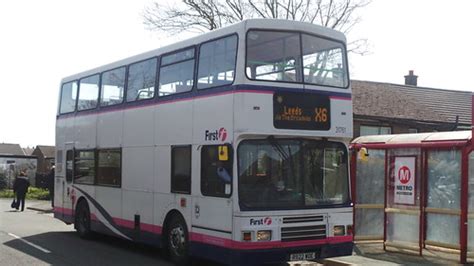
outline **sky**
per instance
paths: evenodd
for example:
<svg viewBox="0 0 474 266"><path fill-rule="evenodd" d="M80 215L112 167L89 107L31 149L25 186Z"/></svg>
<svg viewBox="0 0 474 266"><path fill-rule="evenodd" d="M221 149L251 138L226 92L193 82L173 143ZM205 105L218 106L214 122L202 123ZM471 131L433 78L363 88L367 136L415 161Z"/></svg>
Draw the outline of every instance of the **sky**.
<svg viewBox="0 0 474 266"><path fill-rule="evenodd" d="M0 96L0 143L18 143L23 146L54 145L55 124L60 80L64 77L160 47L171 43L187 35L164 36L146 29L141 15L145 6L150 5L153 0L135 0L131 1L117 0L24 0L20 1L0 1L0 75L1 79ZM471 28L474 24L474 1L466 0L374 0L370 5L359 11L361 21L348 35L349 41L364 37L369 40L369 55L349 55L351 79L404 84L404 75L413 69L418 77L418 86L459 90L474 91L471 64L474 60L474 36Z"/></svg>

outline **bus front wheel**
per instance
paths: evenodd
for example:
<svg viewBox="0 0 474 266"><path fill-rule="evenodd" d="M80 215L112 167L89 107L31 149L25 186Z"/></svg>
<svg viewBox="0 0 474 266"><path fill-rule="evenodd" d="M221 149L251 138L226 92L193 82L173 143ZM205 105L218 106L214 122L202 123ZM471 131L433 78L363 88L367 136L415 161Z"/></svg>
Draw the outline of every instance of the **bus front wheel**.
<svg viewBox="0 0 474 266"><path fill-rule="evenodd" d="M189 240L188 239L188 231L185 222L182 217L178 215L174 215L171 219L167 227L168 228L166 237L168 253L170 258L175 264L180 265L188 265L189 260L188 247Z"/></svg>

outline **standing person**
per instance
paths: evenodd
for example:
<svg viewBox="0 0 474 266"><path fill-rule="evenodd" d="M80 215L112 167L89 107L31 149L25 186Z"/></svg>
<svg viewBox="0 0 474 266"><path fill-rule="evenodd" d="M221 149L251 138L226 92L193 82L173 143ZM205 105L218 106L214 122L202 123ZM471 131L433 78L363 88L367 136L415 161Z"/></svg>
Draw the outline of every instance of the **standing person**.
<svg viewBox="0 0 474 266"><path fill-rule="evenodd" d="M47 187L49 191L49 195L51 200L51 206L54 207L54 191L55 173L55 167L54 164L51 168L50 172L47 177Z"/></svg>
<svg viewBox="0 0 474 266"><path fill-rule="evenodd" d="M13 185L13 189L17 199L17 204L16 208L18 211L19 207L19 206L21 202L21 211L24 211L25 200L26 194L30 185L28 178L25 173L24 171L21 171L19 175L15 180Z"/></svg>

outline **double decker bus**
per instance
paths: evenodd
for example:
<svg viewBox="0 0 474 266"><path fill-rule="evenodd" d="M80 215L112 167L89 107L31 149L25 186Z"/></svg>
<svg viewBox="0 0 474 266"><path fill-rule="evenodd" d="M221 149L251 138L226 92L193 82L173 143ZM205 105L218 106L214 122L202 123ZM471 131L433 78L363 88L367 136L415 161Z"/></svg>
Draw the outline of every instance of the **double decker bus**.
<svg viewBox="0 0 474 266"><path fill-rule="evenodd" d="M282 20L248 20L171 45L64 78L61 82L56 130L55 217L67 223L72 223L80 236L86 239L96 232L163 247L176 264L185 264L192 255L228 264L242 265L295 260L307 260L352 254L352 211L350 193L347 144L352 137L352 105L344 34L307 23Z"/></svg>

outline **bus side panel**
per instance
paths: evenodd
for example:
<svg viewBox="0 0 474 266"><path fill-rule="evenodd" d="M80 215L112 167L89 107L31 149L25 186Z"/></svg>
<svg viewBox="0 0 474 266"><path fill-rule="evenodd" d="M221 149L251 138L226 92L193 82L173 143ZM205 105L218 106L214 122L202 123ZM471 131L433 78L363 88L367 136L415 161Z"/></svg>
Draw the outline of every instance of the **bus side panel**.
<svg viewBox="0 0 474 266"><path fill-rule="evenodd" d="M153 146L154 140L154 107L142 107L144 108L129 109L124 112L123 119L124 126L123 127L123 146L125 147L142 146L140 147L149 146Z"/></svg>
<svg viewBox="0 0 474 266"><path fill-rule="evenodd" d="M97 145L96 140L96 131L97 115L88 115L86 116L77 116L75 119L75 126L74 124L75 132L75 149L95 149Z"/></svg>
<svg viewBox="0 0 474 266"><path fill-rule="evenodd" d="M56 163L56 168L54 190L55 190L54 197L54 217L64 221L63 218L63 201L65 186L65 173L66 165L65 161L66 155L65 144L66 124L67 119L56 119L56 143ZM58 158L58 151L61 151L62 158Z"/></svg>
<svg viewBox="0 0 474 266"><path fill-rule="evenodd" d="M96 189L96 197L95 199L100 206L107 211L108 215L115 220L122 217L122 189L120 188L111 187L97 186ZM100 221L98 217L101 215L99 210L93 208L93 212L94 216L92 220L96 221ZM91 210L92 213L92 207Z"/></svg>
<svg viewBox="0 0 474 266"><path fill-rule="evenodd" d="M117 148L122 146L123 136L123 111L113 111L115 112L103 113L98 116L97 129L97 141L98 147L103 148Z"/></svg>
<svg viewBox="0 0 474 266"><path fill-rule="evenodd" d="M235 114L235 131L247 131L251 128L253 132L270 132L274 130L273 121L273 104L272 100L273 98L272 94L254 93L239 93L235 95L235 100L236 108L240 112Z"/></svg>
<svg viewBox="0 0 474 266"><path fill-rule="evenodd" d="M151 226L153 223L153 213L154 161L154 147L134 147L132 148L123 148L122 160L123 164L122 177L123 175L122 186L123 191L122 194L122 223L119 225L132 230L139 229L135 227L135 219L139 219L140 226L140 230L142 230L142 223ZM139 217L135 218L135 215L139 215Z"/></svg>
<svg viewBox="0 0 474 266"><path fill-rule="evenodd" d="M215 162L202 161L202 145L217 145L225 143L232 143L234 130L233 124L234 120L233 104L234 98L234 93L228 93L223 95L206 98L194 99L194 134L193 136L195 144L199 144L198 148L193 148L192 155L193 160L192 164L193 186L193 201L192 230L190 235L191 243L191 251L192 255L206 257L206 253L198 253L199 247L210 245L217 246L224 249L232 239L232 203L231 194L238 192L230 186L228 186L228 197L218 196L214 195L212 190L207 191L203 191L201 184L207 182L207 177L201 175L203 172L203 167L211 167ZM209 186L209 188L218 188L218 186Z"/></svg>
<svg viewBox="0 0 474 266"><path fill-rule="evenodd" d="M192 100L186 100L184 101L160 105L156 108L155 129L155 145L188 145L192 144L192 136L193 132L192 128L193 122L193 113ZM170 168L170 164L166 166Z"/></svg>

